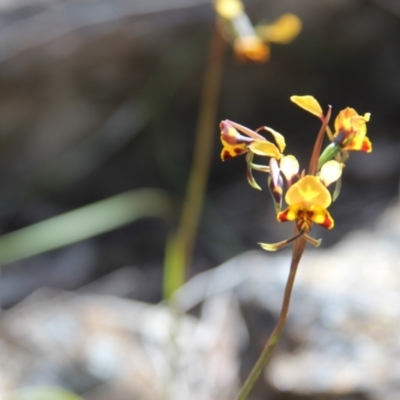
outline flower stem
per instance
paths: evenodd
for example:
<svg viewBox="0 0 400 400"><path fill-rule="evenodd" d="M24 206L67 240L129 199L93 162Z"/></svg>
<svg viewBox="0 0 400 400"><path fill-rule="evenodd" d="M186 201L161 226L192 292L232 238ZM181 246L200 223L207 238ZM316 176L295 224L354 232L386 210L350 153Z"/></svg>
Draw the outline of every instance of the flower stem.
<svg viewBox="0 0 400 400"><path fill-rule="evenodd" d="M290 270L286 285L281 309L278 321L273 331L269 337L260 356L242 387L235 400L246 400L255 383L267 364L280 338L286 323L288 316L290 302L292 290L298 266L305 248L306 242L302 236L295 241L292 256Z"/></svg>
<svg viewBox="0 0 400 400"><path fill-rule="evenodd" d="M164 270L164 298L170 298L173 292L183 285L185 280L188 275L196 236L204 200L211 160L216 121L216 116L222 77L225 48L225 43L216 25L215 25L205 72L204 80L200 103L200 107L195 142L193 159L185 198L178 228L176 232L171 235L167 247L167 255Z"/></svg>
<svg viewBox="0 0 400 400"><path fill-rule="evenodd" d="M318 168L321 151L323 141L326 129L328 125L330 119L331 113L331 107L329 106L328 110L322 122L323 122L318 134L317 138L315 142L312 154L310 160L308 172L309 175L313 175L315 176L318 171Z"/></svg>

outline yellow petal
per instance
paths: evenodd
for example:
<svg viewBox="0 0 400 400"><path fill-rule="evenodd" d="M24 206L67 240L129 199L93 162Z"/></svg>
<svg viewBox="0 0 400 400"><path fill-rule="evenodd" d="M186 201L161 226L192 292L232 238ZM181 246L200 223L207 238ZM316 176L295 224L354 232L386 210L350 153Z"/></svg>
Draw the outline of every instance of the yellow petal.
<svg viewBox="0 0 400 400"><path fill-rule="evenodd" d="M314 206L311 209L312 213L311 220L315 223L320 225L326 228L327 229L332 229L334 226L334 221L330 214L324 207Z"/></svg>
<svg viewBox="0 0 400 400"><path fill-rule="evenodd" d="M320 171L320 175L319 177L326 187L330 185L332 183L338 180L342 173L342 171L344 164L340 163L339 162L334 160L330 160L323 165Z"/></svg>
<svg viewBox="0 0 400 400"><path fill-rule="evenodd" d="M370 141L367 137L363 137L357 136L350 141L350 143L346 144L345 149L344 147L345 150L362 151L369 153L372 151L372 145Z"/></svg>
<svg viewBox="0 0 400 400"><path fill-rule="evenodd" d="M287 13L278 18L275 22L270 25L263 25L256 28L257 33L263 40L277 43L281 44L285 44L289 43L295 39L298 35L302 28L302 22L297 16L293 14Z"/></svg>
<svg viewBox="0 0 400 400"><path fill-rule="evenodd" d="M283 135L271 128L266 126L262 126L255 131L260 132L258 131L263 130L267 131L272 134L277 145L281 153L283 152L286 146L285 139Z"/></svg>
<svg viewBox="0 0 400 400"><path fill-rule="evenodd" d="M356 116L358 116L357 112L352 108L348 107L345 109L340 111L337 116L334 123L335 131L336 133L340 131L341 130L347 131L351 131L351 119Z"/></svg>
<svg viewBox="0 0 400 400"><path fill-rule="evenodd" d="M277 213L277 218L278 222L282 222L293 221L297 218L298 213L300 210L300 205L292 205L287 208L281 212Z"/></svg>
<svg viewBox="0 0 400 400"><path fill-rule="evenodd" d="M323 112L321 107L317 100L312 96L308 95L302 96L297 96L295 95L290 97L290 100L300 107L314 115L318 117L319 118L323 118Z"/></svg>
<svg viewBox="0 0 400 400"><path fill-rule="evenodd" d="M274 144L270 142L265 140L263 141L255 140L254 142L249 145L249 149L254 153L258 155L272 157L278 159L282 156L279 150Z"/></svg>
<svg viewBox="0 0 400 400"><path fill-rule="evenodd" d="M243 12L243 5L241 1L237 0L216 0L214 4L215 9L218 14L223 18L231 20L239 15Z"/></svg>
<svg viewBox="0 0 400 400"><path fill-rule="evenodd" d="M290 206L293 205L302 204L319 206L325 208L326 208L330 205L332 201L331 196L329 192L319 179L314 176L306 175L297 182L290 187L287 192L285 198L286 203Z"/></svg>
<svg viewBox="0 0 400 400"><path fill-rule="evenodd" d="M297 174L299 170L299 163L296 158L292 155L286 155L288 156L283 156L280 160L280 168L282 172L288 181L290 181L293 177L293 176Z"/></svg>

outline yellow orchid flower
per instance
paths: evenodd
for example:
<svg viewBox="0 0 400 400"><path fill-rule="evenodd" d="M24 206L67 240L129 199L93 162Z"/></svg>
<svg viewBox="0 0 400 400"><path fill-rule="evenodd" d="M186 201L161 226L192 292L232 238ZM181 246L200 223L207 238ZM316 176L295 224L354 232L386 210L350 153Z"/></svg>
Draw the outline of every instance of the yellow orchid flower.
<svg viewBox="0 0 400 400"><path fill-rule="evenodd" d="M285 200L289 207L277 215L278 222L295 221L297 227L300 232L308 232L311 228L313 223L318 224L328 229L333 229L334 222L327 209L332 202L330 193L317 177L310 175L306 175L289 188L285 196Z"/></svg>
<svg viewBox="0 0 400 400"><path fill-rule="evenodd" d="M367 130L366 125L370 118L370 114L359 115L353 108L347 108L339 112L334 123L335 130L333 134L328 124L331 116L331 109L330 105L325 115L317 100L311 96L296 96L291 97L292 101L321 120L322 124L319 131L310 160L307 175L305 171L301 171L297 159L292 155L283 155L286 146L284 136L272 129L265 126L254 131L234 122L227 120L221 122L221 140L224 146L221 155L222 160L246 153L247 169L247 177L250 184L255 188L260 189L252 175L252 169L268 173L268 185L275 205L276 217L279 222L294 221L297 230L293 237L276 243L259 243L264 250L275 251L295 241L300 237L317 247L322 242L313 238L308 234L314 224L318 224L327 229L332 229L335 222L327 209L339 195L342 171L348 155L347 150L358 150L368 152L372 151L372 146L366 135ZM269 161L268 165L259 165L252 163L255 155L268 156ZM258 133L261 129L271 133L275 139L275 143L270 142ZM331 142L321 154L321 149L325 133L329 136ZM332 196L326 187L336 182ZM288 207L282 211L282 203L283 197Z"/></svg>
<svg viewBox="0 0 400 400"><path fill-rule="evenodd" d="M270 56L270 49L268 45L264 43L260 37L258 37L254 27L244 9L243 3L239 0L214 0L214 6L217 14L220 18L219 25L222 33L228 41L232 41L234 52L238 60L242 62L250 61L260 63L266 62Z"/></svg>
<svg viewBox="0 0 400 400"><path fill-rule="evenodd" d="M368 153L372 151L372 144L366 136L367 129L366 124L370 119L371 113L365 113L364 116L359 115L353 108L348 107L341 111L340 111L334 122L335 131L332 135L330 128L327 129L328 135L333 142L343 150L359 151L363 151ZM299 96L295 95L290 97L291 101L300 107L321 119L323 118L323 112L321 107L317 100L311 95Z"/></svg>
<svg viewBox="0 0 400 400"><path fill-rule="evenodd" d="M218 17L218 24L222 34L228 42L232 42L235 55L240 62L249 62L265 63L270 57L270 43L288 44L295 39L301 30L302 26L301 20L296 16L292 14L284 14L275 21L270 24L260 24L255 28L249 18L245 11L244 6L241 0L214 0L214 7Z"/></svg>
<svg viewBox="0 0 400 400"><path fill-rule="evenodd" d="M221 159L224 161L230 158L249 152L249 151L255 154L280 159L286 146L284 136L271 128L267 127L258 128L259 130L263 129L271 133L275 140L276 144L269 141L255 131L229 120L225 120L220 123L221 135L221 140L223 147L221 154ZM243 136L240 132L244 134Z"/></svg>
<svg viewBox="0 0 400 400"><path fill-rule="evenodd" d="M368 153L372 151L372 144L366 136L367 129L366 124L370 119L370 113L365 113L364 116L358 115L355 109L347 107L345 110L340 111L334 122L335 132L333 136L334 138L334 142L339 144L343 150L363 151Z"/></svg>
<svg viewBox="0 0 400 400"><path fill-rule="evenodd" d="M277 218L278 222L294 221L298 232L295 236L277 243L259 243L264 250L271 251L275 251L283 247L297 239L298 237L303 236L306 241L317 247L321 244L321 239L317 240L306 234L311 230L313 222L329 229L334 228L334 221L327 209L332 204L332 198L325 186L340 178L343 165L332 159L326 167L321 169L318 177L311 175L302 176L295 184L289 186L285 196L285 200L288 206L284 211L279 210L280 205L276 200ZM274 199L278 197L275 193ZM271 176L273 169L271 167Z"/></svg>
<svg viewBox="0 0 400 400"><path fill-rule="evenodd" d="M221 154L222 161L247 153L246 157L247 167L247 178L250 185L256 189L261 190L260 186L258 185L253 176L252 170L269 173L271 167L252 163L254 155L266 156L278 160L281 158L286 145L283 135L269 127L264 126L254 131L246 127L229 120L225 120L220 123L221 135L221 140L223 147ZM258 133L259 130L265 130L272 134L276 144L269 141Z"/></svg>

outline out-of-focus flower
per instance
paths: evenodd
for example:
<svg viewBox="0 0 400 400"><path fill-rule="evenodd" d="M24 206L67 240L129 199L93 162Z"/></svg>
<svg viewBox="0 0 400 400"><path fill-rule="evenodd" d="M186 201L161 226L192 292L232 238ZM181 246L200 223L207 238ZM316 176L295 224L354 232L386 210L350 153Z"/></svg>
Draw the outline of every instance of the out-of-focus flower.
<svg viewBox="0 0 400 400"><path fill-rule="evenodd" d="M228 20L231 20L235 18L244 12L244 8L243 3L239 0L215 0L214 5L216 11L219 16Z"/></svg>
<svg viewBox="0 0 400 400"><path fill-rule="evenodd" d="M270 50L268 46L264 44L260 38L254 35L252 36L247 36L239 37L234 40L233 46L235 54L239 61L243 62L250 61L261 63L265 62L269 59L270 55Z"/></svg>
<svg viewBox="0 0 400 400"><path fill-rule="evenodd" d="M239 61L243 62L247 61L261 63L268 61L270 54L270 43L286 44L290 42L297 36L301 29L301 22L298 17L292 14L285 14L270 24L261 24L255 29L244 9L243 3L239 0L214 0L214 7L219 18L219 22L220 30L226 40L233 43L234 52Z"/></svg>
<svg viewBox="0 0 400 400"><path fill-rule="evenodd" d="M288 13L281 16L271 24L260 24L256 26L256 30L257 34L262 40L266 42L270 42L280 44L287 44L293 41L297 37L300 32L302 28L302 22L295 14Z"/></svg>

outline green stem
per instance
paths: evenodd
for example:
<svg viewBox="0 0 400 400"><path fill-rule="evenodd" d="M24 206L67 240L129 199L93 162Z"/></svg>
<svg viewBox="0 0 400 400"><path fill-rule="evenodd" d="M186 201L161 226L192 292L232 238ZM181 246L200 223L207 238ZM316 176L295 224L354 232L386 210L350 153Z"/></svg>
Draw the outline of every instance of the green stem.
<svg viewBox="0 0 400 400"><path fill-rule="evenodd" d="M164 298L169 298L174 291L183 285L188 272L192 257L193 249L202 209L211 161L213 142L215 135L216 117L222 74L225 43L219 32L217 24L215 24L213 36L206 68L200 106L199 117L195 141L193 163L191 168L187 190L180 221L177 231L169 241L173 249L167 249L168 258L174 263L165 267L165 271L169 276L164 276Z"/></svg>
<svg viewBox="0 0 400 400"><path fill-rule="evenodd" d="M281 310L278 321L273 331L269 337L261 354L245 382L235 400L246 400L255 383L267 364L280 338L286 323L288 316L291 295L296 274L298 266L305 248L306 243L305 238L301 237L296 240L294 245L289 275L287 281Z"/></svg>

